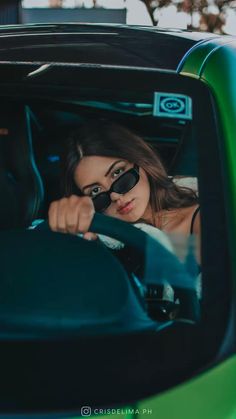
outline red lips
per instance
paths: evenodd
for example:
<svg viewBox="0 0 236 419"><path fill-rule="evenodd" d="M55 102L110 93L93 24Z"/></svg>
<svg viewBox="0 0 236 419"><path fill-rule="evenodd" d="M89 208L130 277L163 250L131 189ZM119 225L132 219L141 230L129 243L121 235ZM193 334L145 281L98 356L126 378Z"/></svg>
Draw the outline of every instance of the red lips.
<svg viewBox="0 0 236 419"><path fill-rule="evenodd" d="M119 207L118 207L117 211L121 214L126 214L128 213L133 209L134 205L133 201L135 200L132 200L123 205Z"/></svg>

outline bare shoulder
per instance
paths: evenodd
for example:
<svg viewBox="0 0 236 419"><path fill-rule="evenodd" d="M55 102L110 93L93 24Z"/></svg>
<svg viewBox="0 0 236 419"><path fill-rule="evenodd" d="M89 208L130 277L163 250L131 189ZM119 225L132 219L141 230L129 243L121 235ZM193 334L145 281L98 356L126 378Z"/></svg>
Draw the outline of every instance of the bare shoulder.
<svg viewBox="0 0 236 419"><path fill-rule="evenodd" d="M192 222L193 222L193 234L200 235L200 211L196 211L200 206L197 204L190 207L186 207L175 210L172 210L167 213L167 220L166 225L164 222L164 228L162 228L165 232L170 233L175 233L184 235L189 236Z"/></svg>
<svg viewBox="0 0 236 419"><path fill-rule="evenodd" d="M180 217L179 224L181 231L187 235L189 235L190 234L190 230L192 230L192 233L196 235L200 235L200 214L199 205L197 204L190 207L185 208L181 208L180 213Z"/></svg>

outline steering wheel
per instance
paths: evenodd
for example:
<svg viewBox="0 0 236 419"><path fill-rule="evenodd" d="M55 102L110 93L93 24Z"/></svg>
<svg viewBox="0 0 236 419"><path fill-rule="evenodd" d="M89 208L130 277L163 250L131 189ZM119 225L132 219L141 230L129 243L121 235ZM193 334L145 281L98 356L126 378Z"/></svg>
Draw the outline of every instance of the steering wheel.
<svg viewBox="0 0 236 419"><path fill-rule="evenodd" d="M200 306L195 287L195 280L189 274L186 269L184 264L171 252L159 242L145 232L135 227L128 223L115 218L103 215L95 212L90 228L90 232L99 233L111 237L137 250L144 258L147 269L142 281L144 286L159 286L167 283L179 291L181 308L184 320L191 322L195 322L199 321L200 315ZM43 222L38 228L47 230L49 227L47 222Z"/></svg>
<svg viewBox="0 0 236 419"><path fill-rule="evenodd" d="M144 285L163 285L167 283L179 291L181 298L181 309L184 314L184 319L189 321L196 322L200 320L200 306L195 287L195 280L188 273L184 264L178 259L176 255L171 252L157 240L156 240L145 232L127 223L113 217L106 216L102 214L95 213L90 229L92 232L104 234L122 242L127 245L134 248L140 252L144 257L146 268L146 274L143 279Z"/></svg>
<svg viewBox="0 0 236 419"><path fill-rule="evenodd" d="M118 259L112 255L105 245L98 241L90 242L70 234L55 233L50 230L47 222L40 224L36 230L2 231L0 235L0 251L2 256L1 273L1 295L0 316L1 330L0 339L5 337L11 339L33 338L65 336L133 332L139 330L159 330L170 323L168 318L165 325L159 323L157 318L152 318L145 302L145 295L140 292L150 286L157 286L167 283L180 291L181 316L177 318L194 324L199 318L199 303L195 288L195 281L188 273L184 266L170 250L148 234L126 222L100 214L95 214L91 224L90 231L112 237L136 249L142 257L147 268L144 276L141 280L144 286L140 286L140 279L132 275L132 280Z"/></svg>

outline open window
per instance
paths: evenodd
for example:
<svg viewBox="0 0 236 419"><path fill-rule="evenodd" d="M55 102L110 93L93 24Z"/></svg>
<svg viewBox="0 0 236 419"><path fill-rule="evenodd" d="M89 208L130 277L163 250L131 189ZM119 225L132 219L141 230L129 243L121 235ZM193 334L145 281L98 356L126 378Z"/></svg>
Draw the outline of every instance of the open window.
<svg viewBox="0 0 236 419"><path fill-rule="evenodd" d="M49 339L42 329L38 336L32 320L31 334L12 336L17 342L10 342L11 329L2 337L3 343L1 351L12 356L7 368L2 365L1 386L4 403L0 407L6 411L18 410L27 411L46 411L65 410L76 411L88 403L93 408L100 406L127 405L149 396L157 394L191 378L218 360L229 316L230 302L230 272L225 209L223 196L222 173L219 144L222 140L217 121L217 115L213 99L207 87L199 81L168 72L140 70L55 66L32 79L24 78L24 93L15 95L13 86L3 93L6 100L25 104L31 122L32 140L36 164L42 179L46 193L44 212L38 215L45 216L49 203L60 196L61 155L69 130L78 127L82 121L91 118L107 118L125 125L143 137L162 157L169 175L197 178L202 227L201 264L200 321L193 323L174 320L167 327L142 333L107 333L84 335L79 330L71 335L62 332ZM37 263L30 271L43 269L42 258L33 258L28 264ZM104 266L108 260L112 270L114 257L107 253L103 260ZM13 389L5 385L4 376L11 374ZM115 301L116 296L111 293L104 297L104 303ZM50 313L50 299L45 298L45 310ZM66 318L68 312L61 312L66 333ZM88 259L97 252L93 247ZM54 247L59 245L54 238ZM94 292L91 278L91 293ZM32 290L31 298L36 298ZM56 277L63 271L57 271ZM5 243L1 240L2 249ZM89 243L86 248L89 253Z"/></svg>

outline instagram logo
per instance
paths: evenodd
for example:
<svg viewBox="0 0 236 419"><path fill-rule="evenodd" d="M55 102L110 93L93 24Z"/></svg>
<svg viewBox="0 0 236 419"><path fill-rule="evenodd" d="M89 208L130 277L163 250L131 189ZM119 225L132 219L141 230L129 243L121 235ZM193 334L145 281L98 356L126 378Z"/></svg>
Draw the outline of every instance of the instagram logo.
<svg viewBox="0 0 236 419"><path fill-rule="evenodd" d="M91 415L91 407L87 406L83 406L81 409L81 416L86 417L92 416Z"/></svg>

